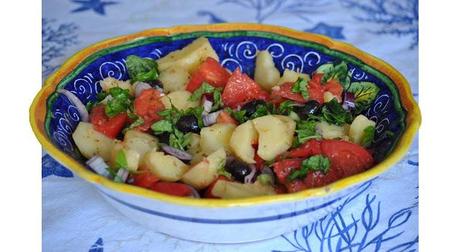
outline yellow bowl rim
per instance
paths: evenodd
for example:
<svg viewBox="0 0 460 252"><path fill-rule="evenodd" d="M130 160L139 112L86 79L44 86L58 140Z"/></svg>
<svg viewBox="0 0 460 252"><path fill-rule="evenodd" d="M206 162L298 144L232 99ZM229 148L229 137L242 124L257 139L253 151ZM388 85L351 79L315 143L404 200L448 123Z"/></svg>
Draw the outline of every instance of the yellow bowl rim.
<svg viewBox="0 0 460 252"><path fill-rule="evenodd" d="M326 36L299 31L279 26L244 23L222 23L224 24L201 25L185 25L168 28L157 28L104 40L89 46L76 53L65 62L57 71L50 75L43 86L34 99L30 109L30 123L34 133L41 144L50 155L62 164L70 169L81 178L94 184L119 192L178 205L208 208L219 208L243 206L256 206L264 204L287 202L303 200L314 197L322 197L371 179L386 171L403 158L411 144L421 123L421 114L418 106L413 97L410 86L405 78L394 68L382 60L368 54L347 43L336 41ZM331 49L343 52L359 59L368 65L383 73L393 81L398 89L402 105L407 110L406 123L407 127L401 136L399 141L387 158L372 168L362 173L342 179L323 187L310 189L295 193L239 199L195 199L172 196L133 186L127 184L117 183L92 172L56 147L45 134L44 127L44 117L46 109L46 99L55 89L56 85L84 59L99 50L145 37L164 36L201 31L215 32L236 31L240 30L269 32L301 40L307 40L321 44Z"/></svg>

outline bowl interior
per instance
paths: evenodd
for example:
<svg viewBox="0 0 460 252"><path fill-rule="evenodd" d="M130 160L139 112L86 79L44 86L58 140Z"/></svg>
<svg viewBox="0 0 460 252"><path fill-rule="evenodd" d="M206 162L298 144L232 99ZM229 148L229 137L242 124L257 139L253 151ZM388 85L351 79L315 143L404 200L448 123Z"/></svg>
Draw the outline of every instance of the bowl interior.
<svg viewBox="0 0 460 252"><path fill-rule="evenodd" d="M250 31L210 32L203 31L166 36L144 37L95 52L80 63L73 72L63 78L58 85L57 89L64 88L77 95L84 104L96 99L96 95L101 91L99 81L109 76L123 80L129 79L125 64L125 60L128 55L135 55L157 59L166 55L170 52L181 48L188 44L197 37L206 36L219 57L221 64L232 71L238 67L252 77L254 73L256 50L267 50L271 52L276 66L281 72L285 69L289 69L311 74L319 65L333 61L345 61L349 68L352 82L373 82L381 89L370 108L362 113L376 122L376 138L380 142L376 147L375 157L377 161L381 161L391 152L406 127L406 110L402 107L399 94L394 82L384 74L355 57L314 42L296 39L268 32ZM46 110L45 127L46 134L57 147L83 164L84 160L79 153L73 141L71 135L81 118L76 109L65 96L54 92L48 97Z"/></svg>

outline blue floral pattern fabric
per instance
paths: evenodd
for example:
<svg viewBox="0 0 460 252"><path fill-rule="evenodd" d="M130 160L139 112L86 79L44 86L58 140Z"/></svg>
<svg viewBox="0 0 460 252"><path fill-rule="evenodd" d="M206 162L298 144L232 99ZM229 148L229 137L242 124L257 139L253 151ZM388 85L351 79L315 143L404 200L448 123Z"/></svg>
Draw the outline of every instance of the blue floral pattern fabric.
<svg viewBox="0 0 460 252"><path fill-rule="evenodd" d="M146 229L123 218L116 210L106 203L90 184L86 183L45 153L42 165L43 193L43 251L217 251L379 251L418 251L418 141L416 140L404 159L388 171L373 180L363 184L357 192L343 199L339 207L326 216L295 231L269 240L253 243L229 245L206 244L180 240ZM401 71L411 84L414 96L418 98L418 68L414 62L418 62L418 0L412 0L241 0L128 1L118 0L44 0L43 4L42 57L42 73L44 78L57 69L67 58L80 49L100 40L145 29L183 24L235 22L246 22L275 24L309 32L320 33L352 44L388 62Z"/></svg>

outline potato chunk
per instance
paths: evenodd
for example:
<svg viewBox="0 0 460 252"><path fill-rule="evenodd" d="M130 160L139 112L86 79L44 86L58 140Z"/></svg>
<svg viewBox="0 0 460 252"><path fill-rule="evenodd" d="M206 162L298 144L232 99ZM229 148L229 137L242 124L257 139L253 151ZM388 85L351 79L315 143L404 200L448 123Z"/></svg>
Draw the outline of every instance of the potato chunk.
<svg viewBox="0 0 460 252"><path fill-rule="evenodd" d="M212 195L225 199L239 198L254 197L256 196L271 195L275 194L273 187L269 185L263 185L258 182L251 184L243 184L241 183L222 180L218 180L212 189Z"/></svg>
<svg viewBox="0 0 460 252"><path fill-rule="evenodd" d="M306 80L307 81L311 80L310 79L309 75L303 73L299 73L288 69L285 69L282 76L279 80L276 85L281 85L287 82L294 82L300 77Z"/></svg>
<svg viewBox="0 0 460 252"><path fill-rule="evenodd" d="M167 95L160 98L161 101L164 105L166 109L167 109L171 108L171 104L175 106L177 108L181 110L185 110L189 108L197 107L199 105L199 101L189 101L189 99L192 94L189 92L185 90L179 90L181 91L176 91L172 92Z"/></svg>
<svg viewBox="0 0 460 252"><path fill-rule="evenodd" d="M107 91L112 88L114 87L118 87L120 88L129 90L130 94L133 95L134 93L134 89L130 82L128 81L124 81L116 79L112 77L108 77L100 81L100 83L102 90Z"/></svg>
<svg viewBox="0 0 460 252"><path fill-rule="evenodd" d="M159 178L164 181L174 182L180 180L183 174L187 171L189 167L176 157L170 155L166 155L162 152L150 151L145 154L145 155L140 166L144 169L149 169L153 174Z"/></svg>
<svg viewBox="0 0 460 252"><path fill-rule="evenodd" d="M222 168L225 164L226 158L226 154L225 149L221 148L207 157L197 164L192 167L183 175L182 180L185 183L190 185L199 190L203 189L210 185L218 176L218 169Z"/></svg>
<svg viewBox="0 0 460 252"><path fill-rule="evenodd" d="M122 168L124 168L131 171L136 171L138 168L140 160L141 155L135 150L129 148L123 143L118 141L114 146L112 149L111 153L111 157L109 162L110 166L115 167L117 166L117 156L121 154L123 155L126 160L127 166Z"/></svg>
<svg viewBox="0 0 460 252"><path fill-rule="evenodd" d="M127 148L135 151L139 153L141 160L142 158L146 152L151 151L156 151L158 148L158 139L151 135L137 130L129 130L125 133L124 138L124 144Z"/></svg>
<svg viewBox="0 0 460 252"><path fill-rule="evenodd" d="M260 51L257 55L254 79L264 90L270 91L272 87L276 85L280 78L280 74L279 70L275 66L272 56L268 51Z"/></svg>
<svg viewBox="0 0 460 252"><path fill-rule="evenodd" d="M92 123L80 122L72 135L72 137L76 145L83 156L88 159L96 155L101 156L105 161L109 161L111 153L112 148L114 145L114 140L99 132L94 129Z"/></svg>
<svg viewBox="0 0 460 252"><path fill-rule="evenodd" d="M258 149L257 154L263 159L267 161L272 160L278 155L288 150L292 144L294 135L294 131L293 131L291 126L284 122L283 120L276 116L270 115L260 117L253 120L254 127L258 133L259 138L258 141Z"/></svg>
<svg viewBox="0 0 460 252"><path fill-rule="evenodd" d="M179 50L174 51L162 58L157 61L160 72L172 66L182 67L184 69L189 73L191 73L208 57L215 58L218 62L219 59L216 53L210 44L208 39L204 37L200 37L185 47Z"/></svg>
<svg viewBox="0 0 460 252"><path fill-rule="evenodd" d="M258 135L253 125L252 121L248 121L236 127L231 137L230 142L230 146L232 151L238 158L247 163L251 164L256 163L254 159L255 151L252 144L256 144L258 139Z"/></svg>
<svg viewBox="0 0 460 252"><path fill-rule="evenodd" d="M186 86L190 79L190 76L187 70L179 66L172 66L160 72L159 79L162 83L163 84L163 88L166 93L180 90L184 90Z"/></svg>
<svg viewBox="0 0 460 252"><path fill-rule="evenodd" d="M201 129L200 136L201 136L200 143L201 150L207 155L209 155L214 152L223 147L226 150L230 150L229 144L231 136L236 126L232 124L222 123L218 123L209 127L205 127Z"/></svg>
<svg viewBox="0 0 460 252"><path fill-rule="evenodd" d="M339 126L322 121L316 125L316 131L320 134L322 138L327 139L341 139L347 135L347 127L341 126Z"/></svg>
<svg viewBox="0 0 460 252"><path fill-rule="evenodd" d="M371 126L375 127L376 123L373 121L368 119L366 116L362 115L358 115L353 121L351 125L350 124L349 135L353 143L361 144L364 133L364 131L367 127Z"/></svg>

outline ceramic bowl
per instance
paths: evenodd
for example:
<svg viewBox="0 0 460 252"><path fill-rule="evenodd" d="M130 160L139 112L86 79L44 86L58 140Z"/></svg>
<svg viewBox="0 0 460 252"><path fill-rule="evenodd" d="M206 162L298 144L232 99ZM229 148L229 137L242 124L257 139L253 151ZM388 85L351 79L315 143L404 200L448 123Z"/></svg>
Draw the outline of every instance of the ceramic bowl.
<svg viewBox="0 0 460 252"><path fill-rule="evenodd" d="M296 229L320 218L336 207L344 197L360 189L364 183L388 169L405 155L415 135L420 123L420 111L412 96L409 84L400 73L388 64L348 44L335 41L324 36L274 26L251 24L218 24L214 25L182 26L163 29L154 29L106 40L88 47L75 54L47 79L45 84L34 100L30 110L30 121L37 138L50 155L83 179L94 185L98 192L112 205L128 218L152 229L178 238L196 241L216 243L239 243L271 238ZM254 69L256 50L267 50L272 54L277 68L281 70L288 68L310 74L320 65L329 61L342 60L348 64L353 81L370 81L378 85L380 91L372 106L363 113L376 122L377 138L387 136L379 147L379 163L370 170L338 181L323 187L290 194L230 200L180 198L159 193L126 184L116 183L96 174L86 166L71 138L72 133L80 119L78 112L65 96L58 94L55 90L64 88L77 95L84 104L95 99L100 89L99 80L109 76L119 79L128 79L125 58L130 54L156 59L185 46L200 35L207 37L220 58L220 63L232 71L237 67L252 76Z"/></svg>

